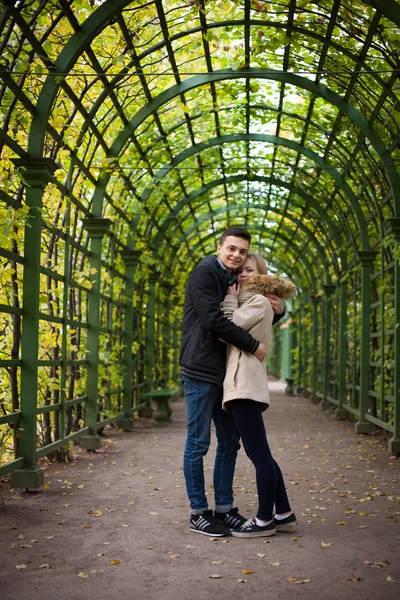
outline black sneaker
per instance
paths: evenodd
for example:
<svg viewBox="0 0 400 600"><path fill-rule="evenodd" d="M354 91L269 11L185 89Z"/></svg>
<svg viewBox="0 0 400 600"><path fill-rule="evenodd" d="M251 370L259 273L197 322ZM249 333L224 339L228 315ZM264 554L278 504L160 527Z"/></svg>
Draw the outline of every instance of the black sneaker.
<svg viewBox="0 0 400 600"><path fill-rule="evenodd" d="M237 508L232 508L227 512L221 513L214 511L214 515L216 519L217 519L232 531L234 530L238 530L246 523L247 519L240 515Z"/></svg>
<svg viewBox="0 0 400 600"><path fill-rule="evenodd" d="M274 524L277 531L287 531L291 530L295 528L297 524L295 515L293 512L292 514L285 518L279 520L274 517Z"/></svg>
<svg viewBox="0 0 400 600"><path fill-rule="evenodd" d="M190 530L193 532L198 533L212 537L217 537L230 536L231 534L230 529L224 525L217 519L213 515L212 510L208 510L199 515L192 514L190 521Z"/></svg>
<svg viewBox="0 0 400 600"><path fill-rule="evenodd" d="M231 534L235 537L248 538L273 536L276 532L274 521L271 521L268 525L262 526L257 525L255 518L247 521L239 530L233 530Z"/></svg>

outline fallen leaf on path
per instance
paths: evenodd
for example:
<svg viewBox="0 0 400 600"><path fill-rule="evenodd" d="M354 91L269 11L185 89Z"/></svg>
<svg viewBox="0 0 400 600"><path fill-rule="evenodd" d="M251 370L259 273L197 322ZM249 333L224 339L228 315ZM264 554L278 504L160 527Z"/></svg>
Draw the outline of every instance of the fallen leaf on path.
<svg viewBox="0 0 400 600"><path fill-rule="evenodd" d="M267 554L259 553L256 555L258 558L264 558L266 555Z"/></svg>
<svg viewBox="0 0 400 600"><path fill-rule="evenodd" d="M280 566L281 563L279 562L271 562L270 564L273 566Z"/></svg>
<svg viewBox="0 0 400 600"><path fill-rule="evenodd" d="M181 555L177 554L173 554L169 553L168 557L171 559L175 559L179 557Z"/></svg>
<svg viewBox="0 0 400 600"><path fill-rule="evenodd" d="M98 552L97 556L100 557L104 556L106 554L103 552L99 553Z"/></svg>
<svg viewBox="0 0 400 600"><path fill-rule="evenodd" d="M246 583L249 581L245 579L238 579L237 582L240 583Z"/></svg>
<svg viewBox="0 0 400 600"><path fill-rule="evenodd" d="M159 513L157 512L149 512L149 514L155 516L155 515L159 515Z"/></svg>
<svg viewBox="0 0 400 600"><path fill-rule="evenodd" d="M31 548L32 548L32 545L30 544L24 544L20 546L22 547L20 548L26 548L24 549Z"/></svg>
<svg viewBox="0 0 400 600"><path fill-rule="evenodd" d="M391 582L395 582L395 580L392 576L388 575L390 576L387 576L386 581Z"/></svg>
<svg viewBox="0 0 400 600"><path fill-rule="evenodd" d="M322 541L321 542L320 544L322 548L328 548L332 546L332 544L330 543L326 543Z"/></svg>
<svg viewBox="0 0 400 600"><path fill-rule="evenodd" d="M17 564L19 565L15 565L15 566L18 570L23 569L25 569L29 567L25 564Z"/></svg>
<svg viewBox="0 0 400 600"><path fill-rule="evenodd" d="M38 568L51 569L52 567L51 565L47 564L42 564L41 566L40 564Z"/></svg>
<svg viewBox="0 0 400 600"><path fill-rule="evenodd" d="M212 574L214 575L209 575L209 578L216 579L222 578L221 577L221 575L219 574Z"/></svg>
<svg viewBox="0 0 400 600"><path fill-rule="evenodd" d="M86 513L94 517L99 517L103 515L102 511L100 510L97 510L93 511L88 511L88 513Z"/></svg>
<svg viewBox="0 0 400 600"><path fill-rule="evenodd" d="M296 536L292 536L294 537L290 538L290 541L294 542L298 541L298 537Z"/></svg>
<svg viewBox="0 0 400 600"><path fill-rule="evenodd" d="M116 559L114 559L109 562L113 565L117 565L120 564L120 560Z"/></svg>
<svg viewBox="0 0 400 600"><path fill-rule="evenodd" d="M87 579L88 577L88 571L82 571L77 574L78 577Z"/></svg>
<svg viewBox="0 0 400 600"><path fill-rule="evenodd" d="M253 574L254 572L254 571L247 569L242 569L242 573L245 574Z"/></svg>
<svg viewBox="0 0 400 600"><path fill-rule="evenodd" d="M214 560L212 564L215 565L220 565L224 563L224 561L222 560L216 560L215 562Z"/></svg>
<svg viewBox="0 0 400 600"><path fill-rule="evenodd" d="M349 578L348 580L353 582L357 582L361 580L361 578L356 576L356 577Z"/></svg>

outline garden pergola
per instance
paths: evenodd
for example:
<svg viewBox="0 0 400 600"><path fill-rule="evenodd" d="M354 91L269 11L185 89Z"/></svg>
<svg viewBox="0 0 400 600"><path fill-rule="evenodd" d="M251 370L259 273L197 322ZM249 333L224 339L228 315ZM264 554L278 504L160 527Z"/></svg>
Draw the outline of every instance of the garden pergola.
<svg viewBox="0 0 400 600"><path fill-rule="evenodd" d="M284 373L290 386L335 410L338 418L355 417L358 433L369 433L375 425L390 432L390 451L400 454L400 308L399 45L400 5L396 0L17 0L3 3L1 11L1 73L0 310L0 474L10 473L15 487L39 487L44 477L36 459L57 451L78 437L89 450L99 446L98 428L115 421L130 430L146 392L178 382L179 327L185 280L201 256L214 252L220 233L230 224L246 225L253 237L252 247L264 253L272 270L288 274L300 291L281 329L277 331L271 369L279 374L283 347Z"/></svg>

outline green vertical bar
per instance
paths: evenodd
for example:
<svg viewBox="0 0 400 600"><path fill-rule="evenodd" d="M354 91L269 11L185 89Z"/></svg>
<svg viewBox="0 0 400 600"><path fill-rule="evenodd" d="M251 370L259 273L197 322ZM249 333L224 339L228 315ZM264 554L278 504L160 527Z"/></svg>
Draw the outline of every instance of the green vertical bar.
<svg viewBox="0 0 400 600"><path fill-rule="evenodd" d="M178 330L178 324L180 321L175 313L173 329L173 341L172 339L173 347L173 355L172 378L175 384L180 381L179 374L179 353Z"/></svg>
<svg viewBox="0 0 400 600"><path fill-rule="evenodd" d="M145 368L145 391L148 392L152 391L153 381L154 342L155 332L155 314L156 286L157 282L160 277L160 273L155 272L149 275L149 288L147 308L146 319L146 345ZM151 417L153 412L151 404L151 399L150 397L146 399L146 406L140 410L139 414L143 417Z"/></svg>
<svg viewBox="0 0 400 600"><path fill-rule="evenodd" d="M296 313L297 325L296 345L298 353L297 368L297 385L296 391L299 395L303 392L304 384L305 370L303 362L304 325L303 323L301 311L299 308Z"/></svg>
<svg viewBox="0 0 400 600"><path fill-rule="evenodd" d="M121 252L121 256L126 266L125 306L124 325L124 368L123 391L123 407L124 417L120 424L126 431L132 431L134 423L132 416L133 400L133 384L132 379L133 357L132 347L133 341L133 297L134 283L133 279L134 275L134 267L139 263L141 252L137 250L126 250Z"/></svg>
<svg viewBox="0 0 400 600"><path fill-rule="evenodd" d="M356 424L356 432L360 434L370 433L372 430L372 424L365 419L365 415L368 413L369 405L369 380L370 358L370 306L371 302L370 279L371 269L376 253L373 251L359 251L358 254L360 259L362 271L361 286L362 297L361 316L360 366L360 380L359 385L360 389L359 420Z"/></svg>
<svg viewBox="0 0 400 600"><path fill-rule="evenodd" d="M318 308L320 300L320 297L313 295L312 294L311 298L313 310L312 312L313 322L313 333L312 356L312 393L311 398L314 403L318 403L317 390L317 374L318 376L317 367L319 358L318 355L318 329L319 323L318 312Z"/></svg>
<svg viewBox="0 0 400 600"><path fill-rule="evenodd" d="M37 488L44 484L44 471L36 465L36 428L38 384L39 322L40 268L41 246L41 230L42 220L41 216L43 191L56 169L56 164L50 159L14 159L14 163L20 170L26 183L26 202L29 209L29 219L25 228L23 294L21 391L20 402L21 415L19 424L20 432L20 454L24 459L24 466L14 471L11 477L11 486L17 488Z"/></svg>
<svg viewBox="0 0 400 600"><path fill-rule="evenodd" d="M400 454L400 261L398 253L400 246L400 218L390 220L391 228L396 240L396 247L397 255L395 254L394 272L395 278L395 322L394 345L394 393L393 434L388 443L389 449L392 454Z"/></svg>
<svg viewBox="0 0 400 600"><path fill-rule="evenodd" d="M286 311L289 317L285 322L283 326L283 369L284 377L287 383L285 391L287 395L293 395L293 385L294 381L293 372L293 356L292 352L293 348L293 327L292 318L293 320L292 312L293 310L291 302L286 302Z"/></svg>
<svg viewBox="0 0 400 600"><path fill-rule="evenodd" d="M164 304L164 315L162 327L162 334L163 344L162 352L163 360L163 375L167 386L172 376L171 369L171 362L169 357L169 353L171 346L171 331L172 327L171 320L171 296L174 286L171 282L163 281L162 285L165 293Z"/></svg>
<svg viewBox="0 0 400 600"><path fill-rule="evenodd" d="M346 373L347 351L347 318L348 296L348 290L346 281L342 281L340 284L340 311L339 334L339 373L338 371L339 381L338 406L335 412L337 419L347 419L348 414L344 407L346 399Z"/></svg>
<svg viewBox="0 0 400 600"><path fill-rule="evenodd" d="M81 443L85 448L91 450L101 448L101 439L96 433L98 393L99 351L100 317L101 250L103 237L111 224L111 220L99 217L93 217L83 220L83 227L89 233L91 254L90 255L90 268L95 269L95 273L91 277L92 287L88 295L88 321L87 344L87 378L85 416L85 424L89 429L89 433L81 438Z"/></svg>
<svg viewBox="0 0 400 600"><path fill-rule="evenodd" d="M335 290L335 286L331 284L327 284L323 286L326 298L325 307L325 323L324 346L324 353L323 386L323 397L321 405L323 409L329 408L331 404L328 399L330 382L331 364L331 334L332 312L332 295Z"/></svg>

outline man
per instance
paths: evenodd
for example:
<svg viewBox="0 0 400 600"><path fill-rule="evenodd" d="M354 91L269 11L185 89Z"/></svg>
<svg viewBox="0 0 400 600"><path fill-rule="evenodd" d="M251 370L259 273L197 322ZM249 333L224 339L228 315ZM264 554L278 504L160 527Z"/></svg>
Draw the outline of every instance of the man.
<svg viewBox="0 0 400 600"><path fill-rule="evenodd" d="M218 257L214 255L208 256L195 267L190 276L186 289L180 362L187 410L187 437L184 455L184 473L191 510L190 531L216 537L231 535L231 529L239 529L246 520L233 505L233 494L232 485L237 453L240 447L238 434L233 422L231 413L222 410L222 395L226 364L226 342L254 355L259 361L266 357L265 346L224 316L220 308L228 287L235 281L235 271L242 266L248 253L251 237L247 230L240 227L230 227L222 235L217 248ZM214 469L215 512L210 511L205 493L203 459L209 449L211 420L213 420L218 440Z"/></svg>

